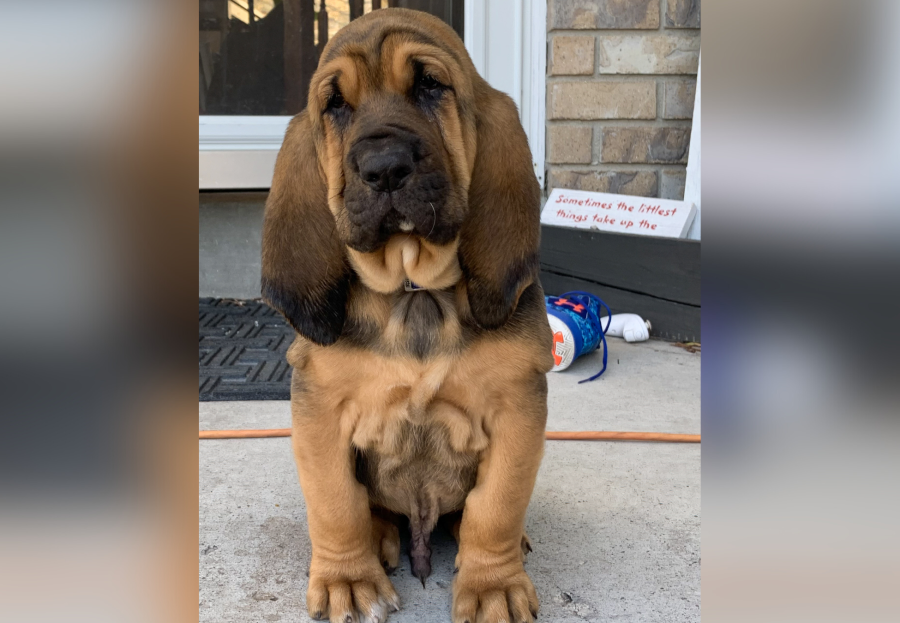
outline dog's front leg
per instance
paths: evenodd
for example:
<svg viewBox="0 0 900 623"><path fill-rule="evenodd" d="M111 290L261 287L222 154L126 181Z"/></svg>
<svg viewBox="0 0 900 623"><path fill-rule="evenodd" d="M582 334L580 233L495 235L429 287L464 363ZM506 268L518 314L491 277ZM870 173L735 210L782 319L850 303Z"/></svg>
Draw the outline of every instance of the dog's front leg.
<svg viewBox="0 0 900 623"><path fill-rule="evenodd" d="M458 574L454 582L452 613L454 623L475 623L479 621L514 623L532 622L537 613L539 605L535 589L523 566L522 544L525 516L542 456L546 418L546 381L542 373L535 381L536 391L523 393L520 399L491 416L488 431L490 441L479 465L476 485L467 497L460 526L457 562Z"/></svg>
<svg viewBox="0 0 900 623"><path fill-rule="evenodd" d="M292 400L293 429L292 434L293 450L306 503L308 524L312 547L307 604L308 613L315 619L329 618L332 623L368 622L373 623L386 621L388 610L394 611L399 608L399 598L381 564L372 540L372 518L366 489L355 479L355 455L350 442L352 431L342 430L341 413L331 412L311 400L296 396Z"/></svg>

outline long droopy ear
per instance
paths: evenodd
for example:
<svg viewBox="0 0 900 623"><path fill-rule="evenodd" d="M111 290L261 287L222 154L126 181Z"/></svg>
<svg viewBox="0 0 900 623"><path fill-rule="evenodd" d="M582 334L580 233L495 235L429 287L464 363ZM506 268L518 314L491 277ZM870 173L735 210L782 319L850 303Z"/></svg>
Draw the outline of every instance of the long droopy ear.
<svg viewBox="0 0 900 623"><path fill-rule="evenodd" d="M340 337L346 315L350 270L345 257L344 248L337 235L334 218L328 208L326 188L319 167L309 119L305 110L291 121L276 162L274 177L265 210L262 241L262 295L266 302L279 311L301 335L320 345L330 345Z"/></svg>
<svg viewBox="0 0 900 623"><path fill-rule="evenodd" d="M540 232L540 189L533 171L531 152L514 103L509 97L483 84L478 86L476 154L469 193L469 211L460 233L459 257L467 287L469 305L476 322L485 329L493 329L502 326L514 312L522 292L537 279Z"/></svg>

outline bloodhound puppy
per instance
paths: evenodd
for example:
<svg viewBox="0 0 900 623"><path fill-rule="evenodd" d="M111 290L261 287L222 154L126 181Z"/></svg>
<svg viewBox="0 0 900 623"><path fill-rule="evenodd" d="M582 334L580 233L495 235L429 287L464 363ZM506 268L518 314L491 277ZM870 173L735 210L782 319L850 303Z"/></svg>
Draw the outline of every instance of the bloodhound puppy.
<svg viewBox="0 0 900 623"><path fill-rule="evenodd" d="M452 622L531 622L539 610L536 592L524 569L524 520L543 450L552 339L538 277L539 191L526 138L512 99L490 87L477 73L461 41L451 28L432 15L403 9L381 9L352 22L327 43L311 82L307 108L291 121L277 163L265 215L262 258L263 297L286 317L299 334L291 347L293 450L306 503L312 548L307 605L311 617L339 623L384 620L400 603L386 572L399 565L399 531L392 519L406 515L411 528L411 571L424 582L430 571L430 534L441 516L461 512L461 520L453 529L459 543L452 606Z"/></svg>

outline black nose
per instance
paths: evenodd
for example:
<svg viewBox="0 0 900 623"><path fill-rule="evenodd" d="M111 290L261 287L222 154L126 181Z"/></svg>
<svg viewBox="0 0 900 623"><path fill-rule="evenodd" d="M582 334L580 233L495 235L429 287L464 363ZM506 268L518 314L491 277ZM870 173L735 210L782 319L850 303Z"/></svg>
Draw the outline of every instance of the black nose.
<svg viewBox="0 0 900 623"><path fill-rule="evenodd" d="M414 161L411 149L406 145L395 143L367 151L358 158L359 173L364 182L376 191L383 192L391 192L401 188L414 169Z"/></svg>

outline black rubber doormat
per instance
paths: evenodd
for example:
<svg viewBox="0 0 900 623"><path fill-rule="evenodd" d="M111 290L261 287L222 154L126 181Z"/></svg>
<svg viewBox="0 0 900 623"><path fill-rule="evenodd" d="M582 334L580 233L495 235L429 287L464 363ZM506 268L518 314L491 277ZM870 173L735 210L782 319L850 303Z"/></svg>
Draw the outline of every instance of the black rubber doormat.
<svg viewBox="0 0 900 623"><path fill-rule="evenodd" d="M206 298L200 298L199 306L199 401L252 400L287 400L290 396L291 369L285 359L285 353L296 335L281 315L261 301Z"/></svg>

